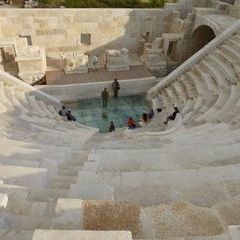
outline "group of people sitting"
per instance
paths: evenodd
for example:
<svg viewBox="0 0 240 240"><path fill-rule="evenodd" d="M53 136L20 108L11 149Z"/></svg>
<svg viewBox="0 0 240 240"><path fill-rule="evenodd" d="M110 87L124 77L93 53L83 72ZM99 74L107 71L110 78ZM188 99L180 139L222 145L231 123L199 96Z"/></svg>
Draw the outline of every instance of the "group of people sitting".
<svg viewBox="0 0 240 240"><path fill-rule="evenodd" d="M151 108L149 112L144 112L142 115L141 121L144 123L146 123L152 119L154 117L155 113L153 109ZM172 114L168 116L166 121L163 123L167 125L169 120L173 121L175 120L178 113L180 113L179 109L176 107L174 107L174 110ZM127 122L127 126L129 130L133 130L137 128L137 124L135 120L131 117L130 116ZM110 132L112 132L116 130L115 125L113 121L111 121L109 125L108 130ZM158 113L162 112L162 110L163 109L159 108L157 110Z"/></svg>
<svg viewBox="0 0 240 240"><path fill-rule="evenodd" d="M131 129L132 130L136 128L137 126L137 125L133 118L131 117L130 117L127 122L128 129ZM113 121L111 121L108 128L108 132L114 132L116 130L115 125Z"/></svg>
<svg viewBox="0 0 240 240"><path fill-rule="evenodd" d="M153 109L151 108L149 112L144 112L142 115L141 122L146 123L154 117L154 113L155 114Z"/></svg>
<svg viewBox="0 0 240 240"><path fill-rule="evenodd" d="M74 115L73 116L70 109L66 109L65 105L64 107L63 105L62 107L59 111L59 115L63 117L65 119L69 121L76 121L76 119Z"/></svg>

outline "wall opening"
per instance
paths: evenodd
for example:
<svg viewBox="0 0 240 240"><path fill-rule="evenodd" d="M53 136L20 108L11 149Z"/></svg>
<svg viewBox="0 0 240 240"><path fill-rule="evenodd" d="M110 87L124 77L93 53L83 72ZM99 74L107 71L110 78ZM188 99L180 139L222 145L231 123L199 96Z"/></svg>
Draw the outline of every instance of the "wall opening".
<svg viewBox="0 0 240 240"><path fill-rule="evenodd" d="M28 46L32 46L32 40L31 35L19 35L19 38L26 38L28 45Z"/></svg>
<svg viewBox="0 0 240 240"><path fill-rule="evenodd" d="M91 34L81 34L80 38L81 44L87 45L91 45Z"/></svg>
<svg viewBox="0 0 240 240"><path fill-rule="evenodd" d="M215 34L211 27L207 26L208 25L204 25L199 27L194 31L190 40L191 50L191 55L195 54L197 52L211 41L217 36Z"/></svg>

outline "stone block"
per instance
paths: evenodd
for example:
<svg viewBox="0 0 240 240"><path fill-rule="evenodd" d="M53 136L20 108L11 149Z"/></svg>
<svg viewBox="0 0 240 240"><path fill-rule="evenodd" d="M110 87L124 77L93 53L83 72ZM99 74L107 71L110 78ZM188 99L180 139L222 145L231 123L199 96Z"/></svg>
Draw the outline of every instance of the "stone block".
<svg viewBox="0 0 240 240"><path fill-rule="evenodd" d="M6 194L0 193L0 208L6 208L8 203L8 195Z"/></svg>
<svg viewBox="0 0 240 240"><path fill-rule="evenodd" d="M239 240L240 238L240 226L239 225L237 226L229 226L229 233L232 240Z"/></svg>
<svg viewBox="0 0 240 240"><path fill-rule="evenodd" d="M67 231L61 230L35 230L32 240L60 240L77 240L81 239L88 240L97 240L95 239L102 240L131 240L132 238L131 233L128 231L75 231L65 230Z"/></svg>
<svg viewBox="0 0 240 240"><path fill-rule="evenodd" d="M114 196L113 195L113 188L108 185L103 184L93 185L91 186L72 184L70 189L69 196L70 197L76 198L80 198L84 200L92 199L93 200L113 200Z"/></svg>
<svg viewBox="0 0 240 240"><path fill-rule="evenodd" d="M78 199L63 199L59 198L57 202L56 208L55 210L56 216L53 221L53 228L56 229L82 229L83 208L82 200Z"/></svg>
<svg viewBox="0 0 240 240"><path fill-rule="evenodd" d="M111 230L120 231L118 230L127 231L131 231L134 238L142 238L142 227L140 221L140 211L139 207L135 204L127 203L123 202L103 201L84 201L84 209L83 228L86 230Z"/></svg>

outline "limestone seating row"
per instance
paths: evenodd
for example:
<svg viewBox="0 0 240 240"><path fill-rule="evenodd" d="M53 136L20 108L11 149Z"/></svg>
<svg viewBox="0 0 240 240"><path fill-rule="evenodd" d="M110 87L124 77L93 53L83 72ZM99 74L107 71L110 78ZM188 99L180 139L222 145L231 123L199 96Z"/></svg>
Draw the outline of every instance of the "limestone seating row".
<svg viewBox="0 0 240 240"><path fill-rule="evenodd" d="M205 59L207 60L202 61L203 66L204 70L209 72L208 76L212 76L214 80L213 84L215 84L215 87L211 89L216 89L216 85L220 91L217 101L213 107L217 109L223 105L228 98L229 94L227 89L231 88L229 84L232 82L236 84L236 78L237 74L234 75L229 73L231 69L228 68L227 65L225 67L221 67L222 62L215 57L210 55ZM179 84L184 81L177 81L178 85L175 89L179 90L174 93L178 92L178 96L173 96L173 92L169 93L168 89L168 93L170 100L172 97L172 103L176 103L178 98L179 103L186 101L186 94L181 94L184 96L183 99L179 98L181 95L180 91L185 90L189 91L187 92L188 97L193 98L195 94L192 87L193 85L189 88L190 84L189 81L191 78L195 85L198 95L199 95L197 104L195 102L195 109L198 109L198 105L200 107L203 100L201 96L204 92L206 97L211 94L206 94L207 91L206 84L198 79L193 73L191 70L185 77L189 79L184 79L185 83L185 87L179 88ZM221 48L222 49L229 43L225 43L223 46L218 48L218 52L222 52ZM234 46L236 49L240 46L236 45ZM197 69L200 65L198 64L195 71L197 71ZM237 56L235 53L234 57L237 58ZM230 48L233 46L228 46L226 47ZM209 114L210 115L213 110L211 110ZM233 101L232 105L235 103ZM228 103L227 107L230 104ZM204 80L204 76L202 79ZM208 108L210 107L208 104ZM183 77L180 78L183 79ZM212 81L207 81L210 82Z"/></svg>
<svg viewBox="0 0 240 240"><path fill-rule="evenodd" d="M121 150L119 151L115 150L101 151L96 154L96 171L124 171L124 168L126 171L147 170L157 171L166 170L200 168L201 166L214 165L221 164L226 159L231 159L239 157L238 149L240 144L236 144L232 144L218 147L213 146L209 147L205 146L205 152L203 152L198 148L194 148L187 150L181 149L181 151L178 151L179 155L174 154L170 152L161 152L156 149L148 150L140 151L142 150L126 150L128 151ZM230 149L228 153L226 153L226 149ZM139 158L136 158L136 156L139 152ZM116 161L112 162L113 157ZM229 164L231 163L229 160Z"/></svg>
<svg viewBox="0 0 240 240"><path fill-rule="evenodd" d="M31 229L47 227L52 220L45 216L46 212L51 206L52 199L56 199L60 196L67 197L67 184L65 189L61 191L61 182L65 181L68 176L69 180L68 184L75 182L72 173L77 174L80 162L74 161L72 167L67 164L73 159L75 152L81 155L80 151L83 143L87 141L96 133L95 129L84 127L74 124L62 121L55 109L51 105L49 106L23 90L16 87L7 85L1 81L0 89L1 95L1 115L0 117L2 125L1 132L3 146L12 146L12 148L2 148L0 160L1 165L1 176L5 183L0 185L0 192L8 194L9 201L9 205L5 211L1 211L1 216L5 221L2 227L6 227L10 229ZM37 197L42 195L45 199L39 202ZM38 210L38 217L36 217L36 207ZM75 138L80 138L77 142ZM51 146L46 145L51 142ZM56 127L53 129L54 123ZM75 144L69 145L75 142Z"/></svg>
<svg viewBox="0 0 240 240"><path fill-rule="evenodd" d="M83 170L79 172L79 177L76 185L71 185L70 197L79 197L85 199L91 198L98 199L111 199L127 201L138 201L143 204L158 204L163 196L159 193L151 203L151 197L159 188L164 192L169 192L165 198L167 202L178 200L186 200L191 201L196 204L207 204L217 203L209 199L202 200L197 200L200 196L200 199L206 194L210 198L218 200L231 197L229 190L230 186L227 182L238 182L240 179L231 179L232 175L226 176L225 183L220 181L224 179L222 175L216 180L207 177L211 171L216 176L215 171L229 172L238 165L239 149L239 145L229 145L235 143L239 132L231 132L227 124L204 124L206 125L186 129L182 128L177 132L173 133L171 137L167 136L164 138L172 138L175 147L171 144L167 144L162 148L154 150L146 146L146 150L130 150L131 146L125 150L99 150L90 157ZM193 189L198 190L202 193L197 197L191 196ZM185 141L188 137L190 146L186 146L187 153L181 143ZM189 178L185 178L184 183L180 184L181 176L187 176L189 172ZM197 179L197 172L202 170L206 172ZM186 172L184 169L192 168L196 168L196 175L190 170ZM190 182L195 186L183 188L188 184L185 182ZM199 154L199 159L194 164L194 157ZM213 141L217 142L211 146L207 146L209 142L214 143ZM205 179L212 187L207 188ZM163 183L169 175L169 182ZM119 147L119 143L117 140L114 146ZM171 195L175 192L178 192L178 196ZM193 134L194 138L189 138L189 134ZM133 186L128 184L136 180ZM139 174L144 179L141 183L141 177L135 174ZM175 181L171 185L171 178ZM91 186L85 187L87 182ZM171 151L179 154L170 154ZM110 148L114 148L113 142ZM178 171L179 167L184 171ZM203 146L206 151L202 152ZM176 171L165 171L171 169ZM192 149L193 145L198 146ZM126 141L124 145L129 145ZM134 173L137 169L139 172ZM117 190L122 187L121 191ZM155 183L153 179L156 177ZM100 189L100 192L95 189ZM163 179L159 178L161 175Z"/></svg>
<svg viewBox="0 0 240 240"><path fill-rule="evenodd" d="M182 126L177 132L173 132L170 136L159 136L161 137L156 136L152 137L146 136L142 136L135 139L114 140L106 140L101 143L99 148L108 149L138 149L138 145L142 145L140 146L144 149L150 148L146 143L153 144L153 142L156 149L160 145L164 145L164 148L158 150L161 151L169 151L174 146L169 143L174 143L182 147L182 141L186 141L189 144L195 144L195 148L196 146L202 147L198 144L200 140L203 144L209 144L205 141L203 141L203 138L209 140L213 144L214 144L213 140L219 143L219 141L225 141L229 136L231 141L237 141L234 137L236 132L237 137L237 131L228 131L230 130L228 125L224 123L218 124L207 123L202 125L191 127ZM194 135L194 138L189 138L189 135ZM220 136L225 137L220 139ZM184 146L192 147L188 145L185 145Z"/></svg>
<svg viewBox="0 0 240 240"><path fill-rule="evenodd" d="M71 185L69 197L78 197L83 199L124 200L146 204L157 204L161 201L168 203L176 201L189 201L201 206L211 206L221 201L221 199L228 200L240 193L235 188L232 194L232 184L238 186L240 180L238 176L239 168L238 158L239 154L239 145L230 145L238 140L237 136L239 133L233 133L226 124L223 130L217 133L224 125L216 127L211 125L206 130L202 129L196 134L196 140L194 139L197 126L189 130L182 129L168 137L171 143L161 144L161 137L158 144L164 148L154 149L147 145L143 151L126 149L125 151L109 150L97 150L85 165L83 171L80 171L77 183ZM201 76L197 69L192 68L189 72L180 78L182 82L175 87L175 83L160 92L167 107L173 104L182 105L189 101L189 106L184 108L184 113L189 113L188 118L192 120L206 113L205 118L211 122L220 115L228 108L234 107L239 97L237 79L229 73L229 67L220 68L221 63L214 58L207 57L198 65L207 73ZM157 206L153 206L153 213L150 208L145 211L149 224L155 223L154 214L157 210ZM200 164L192 169L187 169L191 160L199 153L201 158L195 162ZM153 238L159 235L157 230L151 227L145 231ZM142 168L149 165L155 169L149 170ZM198 148L190 150L197 142L199 144ZM111 146L118 148L118 142L114 142ZM206 148L212 139L213 146ZM181 145L187 143L191 144L188 148ZM165 152L172 150L175 156ZM192 139L187 140L192 130ZM211 92L215 92L214 97L209 96ZM157 219L161 213L155 215L157 224ZM219 47L220 51L224 51L224 47ZM205 94L210 84L210 90ZM178 169L182 162L182 169ZM167 141L167 136L162 139ZM151 198L156 198L152 203ZM156 230L156 234L150 235ZM174 220L175 216L170 215ZM175 224L174 228L179 229ZM211 117L214 112L215 117ZM188 153L183 152L188 149ZM202 152L203 147L206 151ZM129 142L125 141L125 145Z"/></svg>
<svg viewBox="0 0 240 240"><path fill-rule="evenodd" d="M26 206L26 194L23 195L21 194L20 195L16 194L16 190L15 187L12 193L10 189L10 202L14 202L14 207L15 211L13 211L7 212L7 222L9 227L12 228L17 229L15 228L22 229L31 229L40 228L44 226L47 227L50 220L45 217L36 219L36 215L34 220L34 217L28 217L34 214L34 205L38 206L39 204L45 206L46 206L46 203L29 203L32 207L28 209L25 213L26 215L27 216L21 215L25 212L21 209L24 207L22 206ZM48 188L42 189L38 188L38 186L34 186L31 191L31 188L27 189L27 198L31 199L31 195L34 190L40 194L44 194L42 195L46 198L47 194L45 193L49 192L51 198L52 197L67 196L65 195L67 194L61 195L57 190L46 189ZM5 191L9 192L9 187L1 189L1 191ZM23 196L23 198L24 202L20 202L21 196ZM18 203L18 204L12 200L16 199ZM12 210L11 208L7 210ZM21 193L22 193L22 189L21 188ZM0 186L0 188L2 187L4 186ZM56 195L54 196L54 192ZM14 212L18 214L14 214L14 213ZM34 181L37 181L37 177L36 180ZM3 185L6 186L6 184Z"/></svg>
<svg viewBox="0 0 240 240"><path fill-rule="evenodd" d="M206 213L209 218L213 220L214 229L210 230L204 225L205 221L211 225L204 216L196 225L200 225L202 230L189 230L178 225L181 220L172 226L172 221L166 223L167 229L157 229L158 224L157 219L162 214L157 211L158 206L151 206L160 203L170 203L176 201L189 201L196 205L211 207L222 200L226 201L230 200L240 192L231 185L239 185L239 144L237 143L239 131L231 131L227 125L214 125L208 124L187 129L183 128L169 136L159 137L158 150L148 145L144 147L149 150L136 151L128 149L119 151L115 150L98 150L89 156L89 161L81 168L81 161L68 164L73 158L72 154L74 150L80 155L80 150L85 142L95 133L89 129L79 129L67 123L55 119L49 111L44 110L45 106L34 97L23 92L22 99L18 100L21 107L16 108L13 98L13 89L3 86L1 94L3 99L1 118L3 122L10 120L9 124L5 124L3 130L7 132L2 135L19 141L34 142L43 144L41 150L35 154L39 156L36 162L43 157L50 157L46 163L46 170L56 171L49 177L45 172L43 177L40 173L43 166L41 160L36 168L4 165L0 166L4 172L3 177L5 183L0 185L0 191L8 194L9 206L1 213L6 222L2 224L10 229L31 230L38 228L47 228L55 227L70 229L77 225L81 230L81 200L76 200L76 206L71 199L63 206L59 198L74 197L89 200L117 200L133 202L152 207L141 211L143 221L145 218L144 232L148 238L159 237L163 234L182 237L186 232L202 235L206 234L213 235L222 234L228 223L221 224L218 218L219 211L195 208L186 204L174 206L173 209L187 209L194 216L199 216L198 211ZM227 109L235 106L239 97L236 79L229 81L233 76L229 74L231 66L220 68L220 62L210 56L198 65L207 72L207 76L201 76L195 68L181 77L177 86L174 82L168 89L163 90L165 105L182 104L185 119L192 120L205 113L204 119L213 122L220 116L228 121L228 113L222 116ZM84 232L67 232L40 230L35 232L33 239L47 238L51 239L62 238L75 238ZM69 153L64 156L60 162L57 158L51 159L53 151L48 148L44 151L43 146L48 142L60 149L63 145L71 146ZM104 222L100 223L93 221L93 229L101 229L108 225ZM32 173L36 181L28 183L25 177ZM236 58L226 42L227 53ZM18 153L21 147L13 147L13 153ZM35 151L29 151L29 162ZM212 86L210 91L207 82L210 78ZM179 217L176 213L169 217L174 219ZM100 209L96 209L96 216L102 213ZM168 206L166 211L172 214L172 209ZM176 155L167 153L172 149ZM57 200L55 213L51 214L55 206ZM199 154L199 159L195 159L195 154ZM211 140L213 146L207 146ZM192 148L195 144L199 144L197 148ZM36 217L36 208L40 209ZM208 96L215 91L215 96ZM10 151L4 150L6 156ZM126 220L128 224L131 213ZM204 147L205 153L199 150ZM36 170L39 177L34 176ZM181 145L188 142L189 146ZM22 176L17 172L21 169ZM23 151L28 148L30 146L25 146ZM188 139L191 135L194 139ZM15 175L19 175L20 181ZM26 133L27 138L22 134ZM154 215L155 211L159 216ZM232 44L237 48L237 44ZM65 186L64 181L68 181Z"/></svg>
<svg viewBox="0 0 240 240"><path fill-rule="evenodd" d="M157 227L158 224L154 225L150 224L158 218L150 213L152 209L161 209L167 211L168 213L172 212L173 219L167 219L163 211L158 214L165 220L166 230L168 230L169 238L172 234L172 240L174 235L181 236L187 230L189 226L196 226L196 222L190 222L182 228L178 229L179 222L175 222L174 227L179 230L174 231L171 226L172 222L176 218L178 218L178 211L183 211L184 215L185 208L191 211L194 216L205 213L206 215L203 219L208 222L208 218L212 219L212 224L217 224L220 228L209 230L212 229L205 226L199 229L197 228L189 230L193 234L191 239L195 239L196 233L206 235L212 235L216 234L216 236L212 236L212 239L218 239L218 233L220 237L228 234L221 235L228 225L227 215L222 212L222 207L226 207L231 202L237 204L234 208L234 206L228 206L228 211L233 211L237 209L238 202L239 196L230 200L220 200L219 204L214 205L211 209L207 208L197 207L187 203L179 203L173 204L168 207L165 205L153 206L149 208L143 208L139 209L134 203L106 201L92 201L76 199L58 199L55 211L55 217L52 222L52 228L59 228L69 230L78 229L85 229L90 227L92 230L104 228L104 230L109 230L121 227L125 230L132 230L134 237L139 236L153 238L160 234L164 234L165 230ZM132 215L124 221L121 220L126 211L132 212L134 209L139 213L135 215ZM196 220L199 225L204 225L204 221ZM148 227L154 228L156 230L150 233ZM176 211L177 207L183 208ZM188 220L183 218L182 221ZM107 211L107 209L111 209L111 211ZM222 218L221 222L218 218ZM45 232L49 232L49 230L45 230ZM169 231L171 228L173 232ZM113 225L117 223L119 225ZM163 239L168 239L167 237Z"/></svg>
<svg viewBox="0 0 240 240"><path fill-rule="evenodd" d="M190 124L188 129L181 127L179 131L173 133L169 136L154 137L162 148L153 150L147 146L142 150L130 150L144 138L144 142L141 147L153 138L145 135L140 139L129 140L120 146L121 150L117 150L119 141L101 144L103 149L96 151L86 164L83 170L79 172L77 184L72 185L70 193L77 193L76 189L81 190L85 199L89 193L83 187L86 182L91 183L91 189L99 187L103 189L112 188L109 196L117 200L139 202L143 204L156 204L161 200L167 203L178 200L189 201L197 205L211 206L222 199L231 199L235 194L239 196L239 180L235 171L239 166L239 154L238 137L240 124L235 124L240 121L239 101L240 103L239 72L238 66L240 59L239 31L222 44L212 51L185 73L167 85L158 92L167 108L175 105L180 108L185 121ZM190 128L191 124L195 122L200 123L208 122L202 126ZM238 225L238 216L231 221ZM107 197L96 193L97 199ZM222 125L215 122L224 122L228 124ZM184 142L190 146L181 146ZM197 148L193 148L196 144L200 144ZM153 192L159 190L158 195ZM209 125L209 122L216 125ZM151 203L151 198L155 198ZM196 162L194 167L194 158ZM187 169L192 167L196 169ZM236 126L228 126L234 124ZM236 178L232 178L235 174Z"/></svg>
<svg viewBox="0 0 240 240"><path fill-rule="evenodd" d="M20 100L24 103L19 105L24 106L23 104L25 104L24 110L31 108L33 112L28 112L30 115L28 118L29 122L30 121L32 120L33 122L40 121L41 119L39 120L39 116L42 116L42 120L45 124L48 122L53 124L55 126L62 125L61 128L63 127L75 129L71 123L59 121L57 123L57 125L55 120L51 120L49 119L54 118L58 120L61 120L61 119L57 114L55 110L53 112L53 107L49 108L45 106L45 108L44 109L39 106L39 104L34 97L35 96L23 96ZM4 90L3 88L2 90L4 97L3 97L8 103L11 102L6 96L7 95L3 92ZM31 118L32 114L33 113L35 113L38 117ZM26 113L24 113L21 117L25 118L26 120ZM40 105L44 107L44 105L42 101L41 100ZM88 130L91 128L85 128Z"/></svg>
<svg viewBox="0 0 240 240"><path fill-rule="evenodd" d="M155 171L139 172L123 172L118 176L110 175L112 174L102 173L94 174L85 172L85 176L93 179L88 181L92 184L86 187L86 181L82 181L79 183L71 186L70 197L76 197L84 199L111 200L116 199L129 201L134 194L132 201L140 203L144 200L144 204L156 204L164 200L168 202L183 200L199 202L203 205L209 204L209 202L216 201L222 198L229 198L231 195L230 191L231 187L231 183L238 183L239 179L235 174L236 178L231 175L224 175L225 171L236 169L236 164L222 167L213 167L203 168L198 175L194 176L195 172L197 174L198 170L178 171L163 171L159 172ZM119 187L126 191L124 195L119 192ZM157 192L154 203L151 198ZM213 178L209 176L216 172ZM199 192L197 196L195 191ZM177 191L178 195L174 195ZM186 174L185 178L182 177ZM210 201L209 199L215 199ZM132 189L128 191L127 189Z"/></svg>

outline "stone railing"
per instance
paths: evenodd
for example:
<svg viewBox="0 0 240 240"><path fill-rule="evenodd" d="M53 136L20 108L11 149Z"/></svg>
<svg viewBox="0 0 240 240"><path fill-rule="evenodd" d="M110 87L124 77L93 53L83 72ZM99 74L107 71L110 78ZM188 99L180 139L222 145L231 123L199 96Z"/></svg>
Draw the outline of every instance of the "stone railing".
<svg viewBox="0 0 240 240"><path fill-rule="evenodd" d="M195 54L186 61L180 66L171 73L157 84L157 85L150 89L147 94L149 99L154 97L158 95L159 90L161 89L175 80L182 74L190 69L205 56L210 53L217 47L230 37L233 34L239 30L240 30L240 20L238 20L228 28L208 44Z"/></svg>

